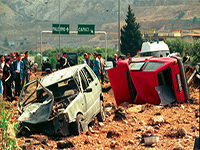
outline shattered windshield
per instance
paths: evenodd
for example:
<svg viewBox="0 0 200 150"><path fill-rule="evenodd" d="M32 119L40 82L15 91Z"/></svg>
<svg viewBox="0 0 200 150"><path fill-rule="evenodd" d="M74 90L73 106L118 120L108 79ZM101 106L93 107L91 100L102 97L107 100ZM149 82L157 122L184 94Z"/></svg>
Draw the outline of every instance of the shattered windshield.
<svg viewBox="0 0 200 150"><path fill-rule="evenodd" d="M144 62L135 62L130 64L130 69L138 70L142 69L140 68L146 63Z"/></svg>
<svg viewBox="0 0 200 150"><path fill-rule="evenodd" d="M151 71L155 70L160 67L165 63L161 62L149 62L141 69L144 71L150 71L151 69Z"/></svg>

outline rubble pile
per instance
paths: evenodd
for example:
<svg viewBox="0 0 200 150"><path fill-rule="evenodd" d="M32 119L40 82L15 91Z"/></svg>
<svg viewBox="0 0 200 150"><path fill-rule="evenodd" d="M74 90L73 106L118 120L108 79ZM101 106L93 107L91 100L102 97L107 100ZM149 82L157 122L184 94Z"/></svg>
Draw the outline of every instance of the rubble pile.
<svg viewBox="0 0 200 150"><path fill-rule="evenodd" d="M190 85L190 99L187 103L181 104L174 103L166 106L149 104L139 104L141 105L124 103L119 106L116 105L115 99L112 94L104 93L104 103L106 115L106 121L102 123L99 123L96 117L89 125L89 131L82 133L78 136L63 137L51 136L46 136L42 134L33 134L27 137L22 137L18 138L18 144L23 150L28 149L68 149L77 149L81 150L92 149L137 149L170 149L174 150L189 149L194 149L195 138L199 135L199 119L200 115L199 110L199 91L194 87ZM12 102L7 102L6 108L10 108L12 106L11 112L12 112L11 122L14 123L17 119L17 108L16 101Z"/></svg>

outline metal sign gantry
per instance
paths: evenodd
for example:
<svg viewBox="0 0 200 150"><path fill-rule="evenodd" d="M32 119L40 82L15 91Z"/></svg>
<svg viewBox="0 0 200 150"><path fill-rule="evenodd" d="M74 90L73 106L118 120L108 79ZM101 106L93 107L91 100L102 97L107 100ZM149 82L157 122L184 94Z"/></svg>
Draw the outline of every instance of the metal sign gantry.
<svg viewBox="0 0 200 150"><path fill-rule="evenodd" d="M95 31L95 34L104 34L105 36L105 59L107 62L107 35L106 31ZM40 53L41 54L40 57L41 55L40 59L42 65L42 35L45 34L52 34L52 31L41 31L40 40ZM69 34L77 34L78 36L78 31L69 31Z"/></svg>

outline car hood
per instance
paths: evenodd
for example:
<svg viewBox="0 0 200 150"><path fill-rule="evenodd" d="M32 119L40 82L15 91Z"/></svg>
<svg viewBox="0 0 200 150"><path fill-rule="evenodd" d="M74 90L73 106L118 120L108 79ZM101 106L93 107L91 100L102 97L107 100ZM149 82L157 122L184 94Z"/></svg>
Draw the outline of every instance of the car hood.
<svg viewBox="0 0 200 150"><path fill-rule="evenodd" d="M53 99L51 99L50 97L48 98L42 103L37 103L31 104L27 106L26 106L25 110L22 114L18 119L18 121L20 121L28 123L35 124L44 122L48 121L49 118L53 107Z"/></svg>

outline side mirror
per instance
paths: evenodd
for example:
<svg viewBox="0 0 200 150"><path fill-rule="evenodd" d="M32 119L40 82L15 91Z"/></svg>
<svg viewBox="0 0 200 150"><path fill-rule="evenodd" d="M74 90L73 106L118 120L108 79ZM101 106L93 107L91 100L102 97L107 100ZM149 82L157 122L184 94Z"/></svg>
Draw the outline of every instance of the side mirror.
<svg viewBox="0 0 200 150"><path fill-rule="evenodd" d="M87 93L89 92L92 92L92 88L87 88L83 91Z"/></svg>

